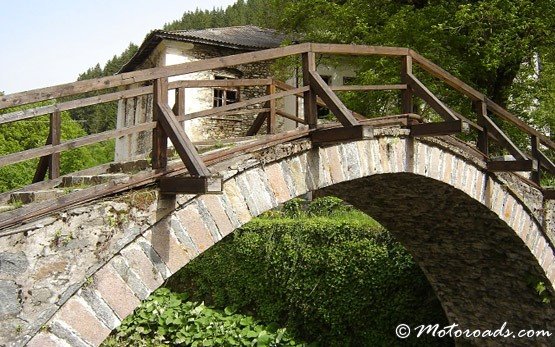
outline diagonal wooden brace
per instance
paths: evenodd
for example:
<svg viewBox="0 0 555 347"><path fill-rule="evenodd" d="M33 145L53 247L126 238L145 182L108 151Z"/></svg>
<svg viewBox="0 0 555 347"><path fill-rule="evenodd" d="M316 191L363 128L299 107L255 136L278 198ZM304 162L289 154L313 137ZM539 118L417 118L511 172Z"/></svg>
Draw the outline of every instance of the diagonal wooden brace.
<svg viewBox="0 0 555 347"><path fill-rule="evenodd" d="M171 109L167 104L158 103L156 106L159 111L158 115L159 115L158 121L161 125L165 133L171 140L177 152L191 175L191 176L202 177L210 176L210 172L200 157L196 149L186 134L184 130Z"/></svg>
<svg viewBox="0 0 555 347"><path fill-rule="evenodd" d="M323 101L326 105L337 118L342 125L346 127L358 125L360 124L359 122L341 101L316 71L309 71L310 86Z"/></svg>

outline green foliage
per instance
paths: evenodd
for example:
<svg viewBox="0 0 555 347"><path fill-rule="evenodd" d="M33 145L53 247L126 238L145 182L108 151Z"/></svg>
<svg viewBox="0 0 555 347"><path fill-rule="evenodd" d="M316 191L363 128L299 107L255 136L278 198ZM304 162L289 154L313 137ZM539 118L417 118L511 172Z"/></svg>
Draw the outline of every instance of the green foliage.
<svg viewBox="0 0 555 347"><path fill-rule="evenodd" d="M267 28L273 28L277 26L275 11L279 10L279 4L264 0L238 0L235 4L229 6L225 9L221 8L215 8L211 10L202 10L198 9L195 11L185 12L180 20L174 21L165 25L163 30L186 30L245 25L256 25Z"/></svg>
<svg viewBox="0 0 555 347"><path fill-rule="evenodd" d="M290 334L283 328L278 328L276 324L264 325L249 316L236 313L234 309L227 307L222 311L207 308L203 303L187 302L187 295L175 293L165 288L161 288L152 294L135 310L134 314L125 319L115 333L104 342L101 346L165 346L169 345L196 346L298 346L302 345L291 338Z"/></svg>
<svg viewBox="0 0 555 347"><path fill-rule="evenodd" d="M264 321L274 321L287 328L306 341L315 341L324 345L350 346L373 345L394 345L398 343L393 329L400 323L412 324L446 323L441 307L423 274L403 247L399 244L376 222L361 212L350 209L336 198L323 198L308 204L296 199L286 204L281 212L273 212L252 221L204 253L171 278L167 285L174 290L190 293L193 300L204 301L221 308L231 305L246 313L252 313ZM409 344L423 343L437 345L439 341L418 339L408 340Z"/></svg>
<svg viewBox="0 0 555 347"><path fill-rule="evenodd" d="M117 109L117 102L111 102L75 109L70 111L72 118L81 124L83 128L88 134L92 134L114 129L116 125ZM106 63L102 69L99 63L94 67L79 75L78 80L83 80L113 75L119 71L122 66L130 60L132 56L136 53L138 47L132 43L120 55L116 55ZM82 94L69 98L70 99L89 97L116 90L105 90L98 92L93 92Z"/></svg>
<svg viewBox="0 0 555 347"><path fill-rule="evenodd" d="M49 132L49 116L45 115L28 120L0 125L0 155L7 154L44 146ZM70 150L61 154L60 174L65 174L111 161L113 157L114 147L114 141L107 141L102 143ZM0 191L6 191L32 183L31 182L38 163L38 159L33 159L0 168ZM63 141L85 136L85 132L78 123L71 119L67 112L62 112L61 136ZM18 110L20 106L3 110L0 113L6 113ZM35 104L27 107L36 107L44 104Z"/></svg>

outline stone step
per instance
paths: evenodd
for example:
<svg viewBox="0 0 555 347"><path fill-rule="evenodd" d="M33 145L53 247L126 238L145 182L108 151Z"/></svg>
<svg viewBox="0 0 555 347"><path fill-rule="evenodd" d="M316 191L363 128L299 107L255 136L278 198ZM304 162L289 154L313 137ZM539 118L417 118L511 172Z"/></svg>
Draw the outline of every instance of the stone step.
<svg viewBox="0 0 555 347"><path fill-rule="evenodd" d="M146 159L138 159L140 160L131 161L127 162L115 163L110 164L108 171L110 173L135 173L149 168L151 163Z"/></svg>
<svg viewBox="0 0 555 347"><path fill-rule="evenodd" d="M9 202L11 206L18 207L17 204L28 204L34 202L46 201L52 199L54 199L64 194L64 190L58 189L51 189L47 190L27 191L14 192L10 196Z"/></svg>
<svg viewBox="0 0 555 347"><path fill-rule="evenodd" d="M59 187L72 187L79 188L91 186L108 182L110 181L125 182L130 179L128 174L122 173L111 173L107 174L92 175L76 176L67 176L62 178L62 182Z"/></svg>

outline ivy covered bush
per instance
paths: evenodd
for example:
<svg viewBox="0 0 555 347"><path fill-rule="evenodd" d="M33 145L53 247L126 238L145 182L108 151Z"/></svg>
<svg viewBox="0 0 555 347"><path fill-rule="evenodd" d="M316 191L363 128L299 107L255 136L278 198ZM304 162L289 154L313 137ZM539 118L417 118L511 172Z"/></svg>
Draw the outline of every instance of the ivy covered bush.
<svg viewBox="0 0 555 347"><path fill-rule="evenodd" d="M351 209L335 198L321 198L309 203L296 199L289 202L279 211L272 211L252 221L211 248L174 275L166 285L175 291L188 293L194 301L202 301L220 308L235 306L240 312L253 315L265 322L276 322L289 330L300 339L326 346L369 346L396 345L402 342L395 337L395 327L402 322L409 325L437 323L447 324L439 303L422 272L405 249L391 238L390 234L375 221L361 212ZM449 345L453 341L421 339L403 340L403 345Z"/></svg>
<svg viewBox="0 0 555 347"><path fill-rule="evenodd" d="M120 346L135 346L140 347L165 346L301 346L290 337L285 329L279 329L276 324L262 325L251 317L236 313L234 309L228 307L221 311L208 308L202 303L186 301L188 295L175 293L166 288L160 288L155 292L136 309L133 315L126 318L116 332L103 343L103 347Z"/></svg>

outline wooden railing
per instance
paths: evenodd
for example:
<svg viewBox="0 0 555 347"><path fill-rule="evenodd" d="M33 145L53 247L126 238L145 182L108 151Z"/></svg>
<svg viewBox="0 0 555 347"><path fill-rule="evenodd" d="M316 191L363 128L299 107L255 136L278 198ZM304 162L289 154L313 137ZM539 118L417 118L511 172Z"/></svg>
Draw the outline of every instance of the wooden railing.
<svg viewBox="0 0 555 347"><path fill-rule="evenodd" d="M275 118L283 117L308 126L319 142L361 138L365 133L360 122L363 117L347 109L334 92L387 90L400 91L402 113L415 114L415 96L421 98L442 118L443 122L411 124L412 136L432 136L462 133L465 124L478 133L477 147L483 154L490 171L531 171L533 181L539 184L542 170L555 175L555 166L543 151L555 151L555 142L479 92L412 50L404 48L305 43L283 47L125 73L119 75L65 84L18 93L0 96L0 111L7 108L49 101L54 104L9 112L0 116L0 125L50 114L50 132L44 146L6 155L0 157L0 167L35 158L41 158L35 176L35 181L43 180L47 174L52 179L60 176L60 152L152 129L152 168L161 171L167 166L167 146L169 137L190 175L178 182L172 181L162 182L165 187L181 185L186 191L207 192L207 181L211 174L184 130L182 122L196 118L227 114L240 114L249 106L262 105L246 135L256 135L266 121L266 132L272 134L278 131ZM150 94L154 97L153 120L146 122L61 142L61 112ZM365 86L328 86L316 70L316 55L383 56L401 60L400 82L396 84ZM282 58L300 55L302 63L302 85L297 87L272 79L202 80L184 80L167 83L169 77ZM187 114L184 113L184 95L186 88L232 87L237 88L254 86L266 87L265 95L223 106ZM464 116L451 109L427 88L413 73L413 64L418 65L423 71L440 80L473 102L475 117ZM511 124L530 137L531 148L519 149L501 127L492 120L491 113ZM325 105L343 126L343 130L318 129L317 105ZM276 100L293 95L303 101L303 115L291 114L277 107ZM507 150L516 160L504 161L488 160L491 139ZM85 93L107 91L97 96L78 97L74 100L59 102L55 101ZM172 89L176 94L173 110L168 103L168 94ZM197 189L198 184L205 188Z"/></svg>

